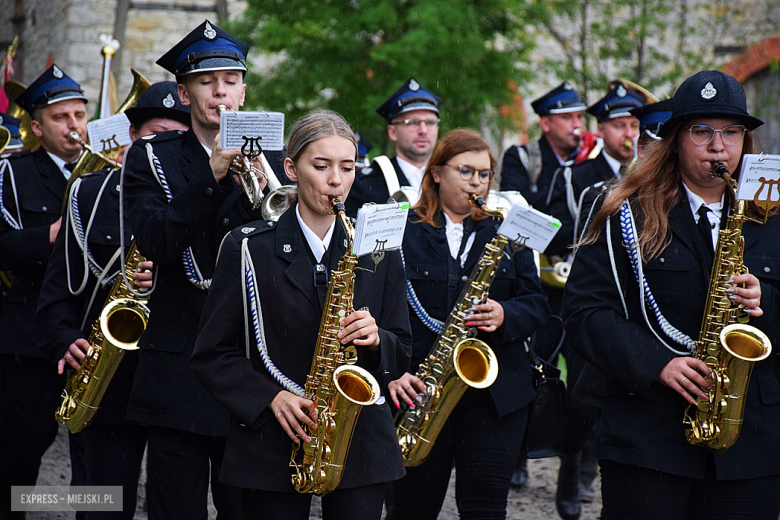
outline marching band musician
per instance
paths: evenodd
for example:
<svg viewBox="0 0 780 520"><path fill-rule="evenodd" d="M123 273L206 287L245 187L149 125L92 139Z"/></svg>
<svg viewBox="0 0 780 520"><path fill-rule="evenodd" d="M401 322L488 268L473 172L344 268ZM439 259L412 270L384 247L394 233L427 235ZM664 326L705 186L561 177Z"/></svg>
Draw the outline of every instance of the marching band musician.
<svg viewBox="0 0 780 520"><path fill-rule="evenodd" d="M751 131L763 123L747 113L745 93L736 79L717 71L702 71L684 81L672 99L673 115L660 129L661 140L649 145L638 165L599 201L597 215L577 253L566 288L563 312L567 330L576 337L575 348L607 377L593 453L600 459L604 519L776 519L780 511L780 385L773 357L755 363L745 397L745 406L741 433L733 446L720 453L688 443L682 421L686 408L712 388L711 370L700 358L691 355L692 341L699 338L718 236L734 201L722 178L710 174L720 162L737 178L744 153L755 153ZM777 327L780 286L776 248L780 219L770 216L765 224L745 222L743 262L752 274L735 275L727 293L750 316L750 324L764 331L775 346L780 337ZM751 203L747 214L764 221L763 211ZM733 258L729 255L716 265L719 271Z"/></svg>
<svg viewBox="0 0 780 520"><path fill-rule="evenodd" d="M3 332L0 348L0 489L10 490L12 486L35 485L41 458L57 435L57 424L53 419L65 381L56 372L56 367L37 349L32 333L36 327L34 316L47 262L61 223L60 213L67 183L73 166L81 154L81 146L70 141L67 134L74 131L86 140L86 99L79 85L64 73L57 65L52 65L14 100L31 115L33 132L40 138L41 146L38 150L15 154L0 162L0 214L0 270L12 271L12 287L4 298L0 328ZM0 518L24 518L24 512L10 513L10 501L3 500Z"/></svg>
<svg viewBox="0 0 780 520"><path fill-rule="evenodd" d="M156 265L155 291L150 298L148 327L139 343L139 360L128 406L127 419L148 425L148 494L149 519L205 518L210 473L212 496L220 517L241 518L239 490L218 482L230 416L208 393L189 368L189 360L195 340L195 331L207 297L221 238L232 228L260 217L260 210L252 210L244 194L227 170L241 151L219 147L220 116L218 104L237 111L244 101L247 45L206 20L156 62L176 77L181 104L191 107L192 128L187 132L166 132L138 139L128 151L124 165L131 224L139 253ZM280 162L278 152L267 154L271 164ZM263 189L267 184L264 177L259 180Z"/></svg>
<svg viewBox="0 0 780 520"><path fill-rule="evenodd" d="M540 284L531 249L510 255L507 248L485 302L475 305L465 325L479 329L477 336L495 351L499 368L496 381L487 389L467 389L438 436L427 460L418 466L407 468L407 476L392 484L392 503L387 519L435 519L441 509L454 463L457 474L456 497L461 518L504 518L511 475L520 451L528 416L528 404L535 398L530 361L523 342L550 318L550 310ZM473 130L459 129L450 132L437 144L423 178L421 199L409 215L403 243L406 273L424 313L437 320L445 321L460 295L486 244L496 235L498 224L469 203L472 193L486 198L496 163L483 139ZM427 356L438 335L424 324L416 310L412 323L412 361L409 371L389 385L389 394L396 408L403 402L412 408L425 385L414 373Z"/></svg>
<svg viewBox="0 0 780 520"><path fill-rule="evenodd" d="M347 198L354 176L357 147L352 129L340 115L326 110L316 110L302 117L290 131L285 172L297 185L299 202L281 215L278 222L259 221L234 230L223 240L211 290L205 308L190 366L210 392L233 416L220 480L243 489L244 520L279 518L307 520L312 495L297 493L291 482L290 447L301 440L311 441L301 426L316 427L316 404L296 394L290 383L303 387L310 369L324 308L328 308L327 276L332 276L347 247L346 233L331 209L330 197ZM390 250L376 266L369 257L361 257L354 272L354 309L359 309L343 317L338 334L343 345L354 344L357 350L357 364L382 380L397 378L408 366L411 341L400 254ZM322 498L323 519L377 520L381 517L385 483L401 477L405 473L389 404L380 398L377 404L364 406L360 412L339 487ZM259 324L253 325L250 314L252 297L243 267L249 254L253 267L253 286L259 296ZM259 351L264 343L267 357Z"/></svg>
<svg viewBox="0 0 780 520"><path fill-rule="evenodd" d="M420 84L415 78L411 78L375 111L388 122L387 130L388 136L395 143L396 157L389 159L384 155L374 159L370 167L358 169L349 198L344 202L348 215L354 216L362 205L368 202L385 203L401 187L408 186L419 192L423 175L429 158L436 143L438 135L441 99Z"/></svg>
<svg viewBox="0 0 780 520"><path fill-rule="evenodd" d="M87 339L112 287L112 280L120 284L121 269L132 240L128 211L124 210L124 250L120 250L119 202L120 169L108 167L82 177L73 184L64 215L65 220L54 246L41 293L36 319L39 326L36 331L39 346L58 366L58 372L63 373L66 363L77 370L90 346ZM106 519L132 519L135 513L137 485L146 441L145 429L137 423L125 419L127 404L138 358L134 352L125 355L101 403L95 419L83 432L85 453L87 485L118 485L123 487L123 512L87 512L87 520ZM125 112L131 124L130 135L134 141L144 136L171 131L188 131L190 124L190 111L180 103L175 82L161 82L151 86L140 96L136 105ZM152 287L152 262L141 262L140 271L133 275L139 287ZM81 225L80 229L71 223L71 216Z"/></svg>

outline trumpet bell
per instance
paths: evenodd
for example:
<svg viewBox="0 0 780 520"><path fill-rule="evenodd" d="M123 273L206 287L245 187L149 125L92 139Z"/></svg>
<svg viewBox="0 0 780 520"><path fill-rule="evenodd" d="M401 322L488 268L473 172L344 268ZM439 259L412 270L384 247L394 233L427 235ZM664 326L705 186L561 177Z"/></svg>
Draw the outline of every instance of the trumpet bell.
<svg viewBox="0 0 780 520"><path fill-rule="evenodd" d="M1 155L10 142L11 138L11 134L9 130L4 126L0 126L0 153Z"/></svg>
<svg viewBox="0 0 780 520"><path fill-rule="evenodd" d="M277 221L285 211L298 201L297 186L286 185L280 187L273 191L263 199L261 211L264 219L273 221Z"/></svg>

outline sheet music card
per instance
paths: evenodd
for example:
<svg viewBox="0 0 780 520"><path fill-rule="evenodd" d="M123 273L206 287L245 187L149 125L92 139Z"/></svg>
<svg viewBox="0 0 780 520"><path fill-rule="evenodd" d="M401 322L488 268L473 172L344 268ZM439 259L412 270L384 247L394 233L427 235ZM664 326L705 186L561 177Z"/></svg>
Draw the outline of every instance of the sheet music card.
<svg viewBox="0 0 780 520"><path fill-rule="evenodd" d="M237 112L226 110L221 113L220 124L220 147L224 149L241 149L247 142L244 138L259 139L255 142L264 150L273 151L282 151L284 141L284 114L279 112Z"/></svg>
<svg viewBox="0 0 780 520"><path fill-rule="evenodd" d="M91 121L87 125L88 136L91 147L96 152L108 152L115 148L115 150L132 143L129 132L130 128L130 121L124 113L121 113L108 117Z"/></svg>
<svg viewBox="0 0 780 520"><path fill-rule="evenodd" d="M761 206L761 202L768 201L777 203L780 199L780 155L752 154L745 154L743 158L736 198L740 200L755 200Z"/></svg>
<svg viewBox="0 0 780 520"><path fill-rule="evenodd" d="M540 252L544 251L561 227L561 222L555 218L526 205L516 204L511 208L507 217L502 223L498 230L499 233L513 240L518 240L522 244Z"/></svg>
<svg viewBox="0 0 780 520"><path fill-rule="evenodd" d="M374 252L379 253L383 251L401 248L409 206L408 202L401 203L381 204L366 204L358 210L355 232L355 241L352 253L359 257Z"/></svg>

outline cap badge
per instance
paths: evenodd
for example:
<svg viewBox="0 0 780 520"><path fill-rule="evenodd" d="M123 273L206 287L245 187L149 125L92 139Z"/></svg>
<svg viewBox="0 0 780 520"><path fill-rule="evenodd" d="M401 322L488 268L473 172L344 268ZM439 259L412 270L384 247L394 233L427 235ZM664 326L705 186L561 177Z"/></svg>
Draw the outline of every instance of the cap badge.
<svg viewBox="0 0 780 520"><path fill-rule="evenodd" d="M709 100L713 98L717 95L717 91L711 82L708 82L705 86L700 92L702 99Z"/></svg>
<svg viewBox="0 0 780 520"><path fill-rule="evenodd" d="M573 86L568 82L564 82L563 88L566 90L572 90L573 88Z"/></svg>
<svg viewBox="0 0 780 520"><path fill-rule="evenodd" d="M409 90L414 91L415 91L419 90L420 86L418 82L415 81L417 80L411 79L409 83Z"/></svg>
<svg viewBox="0 0 780 520"><path fill-rule="evenodd" d="M163 99L162 103L166 108L170 108L174 107L175 103L175 101L173 98L171 93L169 92L165 98Z"/></svg>
<svg viewBox="0 0 780 520"><path fill-rule="evenodd" d="M627 94L627 92L625 88L621 85L617 88L617 89L616 93L618 97L624 98Z"/></svg>
<svg viewBox="0 0 780 520"><path fill-rule="evenodd" d="M253 227L243 227L241 230L241 232L247 235L253 232L257 228Z"/></svg>
<svg viewBox="0 0 780 520"><path fill-rule="evenodd" d="M207 20L205 29L203 34L208 40L212 40L216 38L217 34L216 30L212 27L208 21Z"/></svg>
<svg viewBox="0 0 780 520"><path fill-rule="evenodd" d="M284 244L283 247L283 252L286 253L291 253L292 249L291 245L289 244Z"/></svg>
<svg viewBox="0 0 780 520"><path fill-rule="evenodd" d="M55 65L54 64L52 73L54 77L58 79L62 79L64 76L63 72Z"/></svg>

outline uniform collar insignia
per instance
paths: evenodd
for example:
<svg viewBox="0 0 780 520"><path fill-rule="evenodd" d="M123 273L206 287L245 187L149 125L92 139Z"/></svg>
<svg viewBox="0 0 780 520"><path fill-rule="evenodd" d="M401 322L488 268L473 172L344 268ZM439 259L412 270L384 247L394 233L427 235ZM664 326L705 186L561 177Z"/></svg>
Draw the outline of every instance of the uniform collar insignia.
<svg viewBox="0 0 780 520"><path fill-rule="evenodd" d="M167 96L163 99L162 104L167 108L171 108L175 105L175 101L173 98L171 93L169 92Z"/></svg>
<svg viewBox="0 0 780 520"><path fill-rule="evenodd" d="M418 82L415 81L417 80L411 79L409 83L409 90L414 91L415 91L419 90L420 86Z"/></svg>
<svg viewBox="0 0 780 520"><path fill-rule="evenodd" d="M617 88L616 94L617 92L617 96L622 98L626 96L627 94L627 92L625 88L621 85Z"/></svg>
<svg viewBox="0 0 780 520"><path fill-rule="evenodd" d="M253 227L243 227L241 230L241 232L245 234L249 234L253 232L257 228Z"/></svg>
<svg viewBox="0 0 780 520"><path fill-rule="evenodd" d="M717 91L712 83L708 82L705 86L700 92L702 99L709 100L713 98L717 95Z"/></svg>
<svg viewBox="0 0 780 520"><path fill-rule="evenodd" d="M289 244L284 244L282 249L284 253L291 253L292 251L292 246Z"/></svg>
<svg viewBox="0 0 780 520"><path fill-rule="evenodd" d="M205 29L203 34L208 40L212 40L216 38L217 34L215 30L213 28L207 20Z"/></svg>
<svg viewBox="0 0 780 520"><path fill-rule="evenodd" d="M52 73L54 77L58 79L62 79L64 76L64 74L61 69L60 69L55 65L54 64Z"/></svg>
<svg viewBox="0 0 780 520"><path fill-rule="evenodd" d="M348 245L347 239L344 239L343 243L343 247L346 248Z"/></svg>

